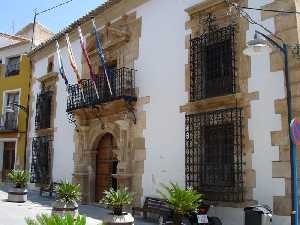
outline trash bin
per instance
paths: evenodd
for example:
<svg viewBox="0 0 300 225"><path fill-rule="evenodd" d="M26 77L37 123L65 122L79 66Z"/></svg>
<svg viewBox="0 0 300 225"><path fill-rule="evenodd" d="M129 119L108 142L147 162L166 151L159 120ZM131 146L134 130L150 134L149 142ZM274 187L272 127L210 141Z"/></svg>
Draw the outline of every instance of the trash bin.
<svg viewBox="0 0 300 225"><path fill-rule="evenodd" d="M244 224L247 225L271 225L272 223L272 212L271 208L265 205L256 205L258 206L253 206L244 208L244 215L245 213L244 220Z"/></svg>

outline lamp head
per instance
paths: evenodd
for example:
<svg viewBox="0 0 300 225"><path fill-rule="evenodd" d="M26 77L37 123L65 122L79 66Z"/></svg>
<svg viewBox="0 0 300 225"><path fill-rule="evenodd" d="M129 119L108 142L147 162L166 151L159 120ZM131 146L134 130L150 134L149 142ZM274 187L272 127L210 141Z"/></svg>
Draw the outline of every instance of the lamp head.
<svg viewBox="0 0 300 225"><path fill-rule="evenodd" d="M244 50L243 53L248 56L252 56L264 54L270 54L272 51L272 49L268 44L266 40L259 38L257 34L255 34L254 39L249 41L247 44L247 46Z"/></svg>

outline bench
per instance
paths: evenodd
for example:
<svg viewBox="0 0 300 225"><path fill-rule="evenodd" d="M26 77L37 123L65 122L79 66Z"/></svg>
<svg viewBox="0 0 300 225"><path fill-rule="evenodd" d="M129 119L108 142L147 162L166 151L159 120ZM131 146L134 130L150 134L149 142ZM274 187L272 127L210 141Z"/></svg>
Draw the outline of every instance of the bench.
<svg viewBox="0 0 300 225"><path fill-rule="evenodd" d="M40 188L40 196L42 196L44 192L47 193L49 193L49 197L52 197L55 192L56 187L61 183L55 182L51 182L50 184L46 185L42 185Z"/></svg>
<svg viewBox="0 0 300 225"><path fill-rule="evenodd" d="M133 216L134 216L136 212L142 212L143 214L144 219L147 219L148 215L148 213L150 213L158 215L166 220L170 218L172 216L173 212L166 200L158 198L150 197L146 197L145 200L143 207L134 207L132 208L132 212Z"/></svg>

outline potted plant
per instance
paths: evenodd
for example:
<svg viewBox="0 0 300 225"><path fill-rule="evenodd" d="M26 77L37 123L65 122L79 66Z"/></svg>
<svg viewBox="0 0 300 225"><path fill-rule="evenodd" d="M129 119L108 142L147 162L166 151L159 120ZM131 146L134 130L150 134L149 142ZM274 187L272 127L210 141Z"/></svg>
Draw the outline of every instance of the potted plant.
<svg viewBox="0 0 300 225"><path fill-rule="evenodd" d="M22 203L27 201L27 191L26 186L29 179L29 175L26 171L20 170L12 170L8 175L9 179L14 183L14 187L10 188L8 192L8 201L13 202Z"/></svg>
<svg viewBox="0 0 300 225"><path fill-rule="evenodd" d="M112 209L112 213L107 216L108 217L104 219L104 223L108 225L119 224L126 224L130 225L134 223L134 219L132 215L129 213L123 211L125 207L131 205L131 204L133 200L133 193L129 192L127 187L123 188L125 189L120 189L116 190L112 189L112 188L107 191L104 192L104 196L102 200L99 202L105 205L109 208Z"/></svg>
<svg viewBox="0 0 300 225"><path fill-rule="evenodd" d="M67 214L63 217L61 217L58 215L53 215L51 216L43 214L42 215L38 215L35 220L27 218L25 219L27 224L28 225L86 225L86 218L83 216L78 216L75 220L71 214Z"/></svg>
<svg viewBox="0 0 300 225"><path fill-rule="evenodd" d="M70 213L75 218L78 214L78 203L77 203L80 199L81 194L80 189L80 185L73 184L66 181L64 181L57 185L57 186L55 190L56 192L56 200L53 204L52 209L52 214L57 214L61 216L63 216L68 213Z"/></svg>
<svg viewBox="0 0 300 225"><path fill-rule="evenodd" d="M181 224L184 217L187 216L198 208L201 202L203 195L200 194L195 191L191 188L184 189L179 186L178 184L172 183L171 182L170 186L162 185L164 190L163 191L159 191L160 195L165 199L174 211L173 220L173 221L175 225L179 225Z"/></svg>

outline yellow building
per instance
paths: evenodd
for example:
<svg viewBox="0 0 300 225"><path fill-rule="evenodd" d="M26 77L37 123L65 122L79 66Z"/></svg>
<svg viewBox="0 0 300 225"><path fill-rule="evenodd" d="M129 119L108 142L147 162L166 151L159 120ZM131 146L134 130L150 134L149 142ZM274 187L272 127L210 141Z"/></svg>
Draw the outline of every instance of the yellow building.
<svg viewBox="0 0 300 225"><path fill-rule="evenodd" d="M31 70L30 58L25 54L30 50L31 46L32 24L29 24L15 35L0 33L0 116L0 180L5 181L9 172L13 169L29 169L26 165L27 157L29 153L26 152L28 109L29 109L28 105L30 92ZM38 44L43 41L52 36L52 33L41 25L37 24L35 28L35 36L34 45Z"/></svg>

